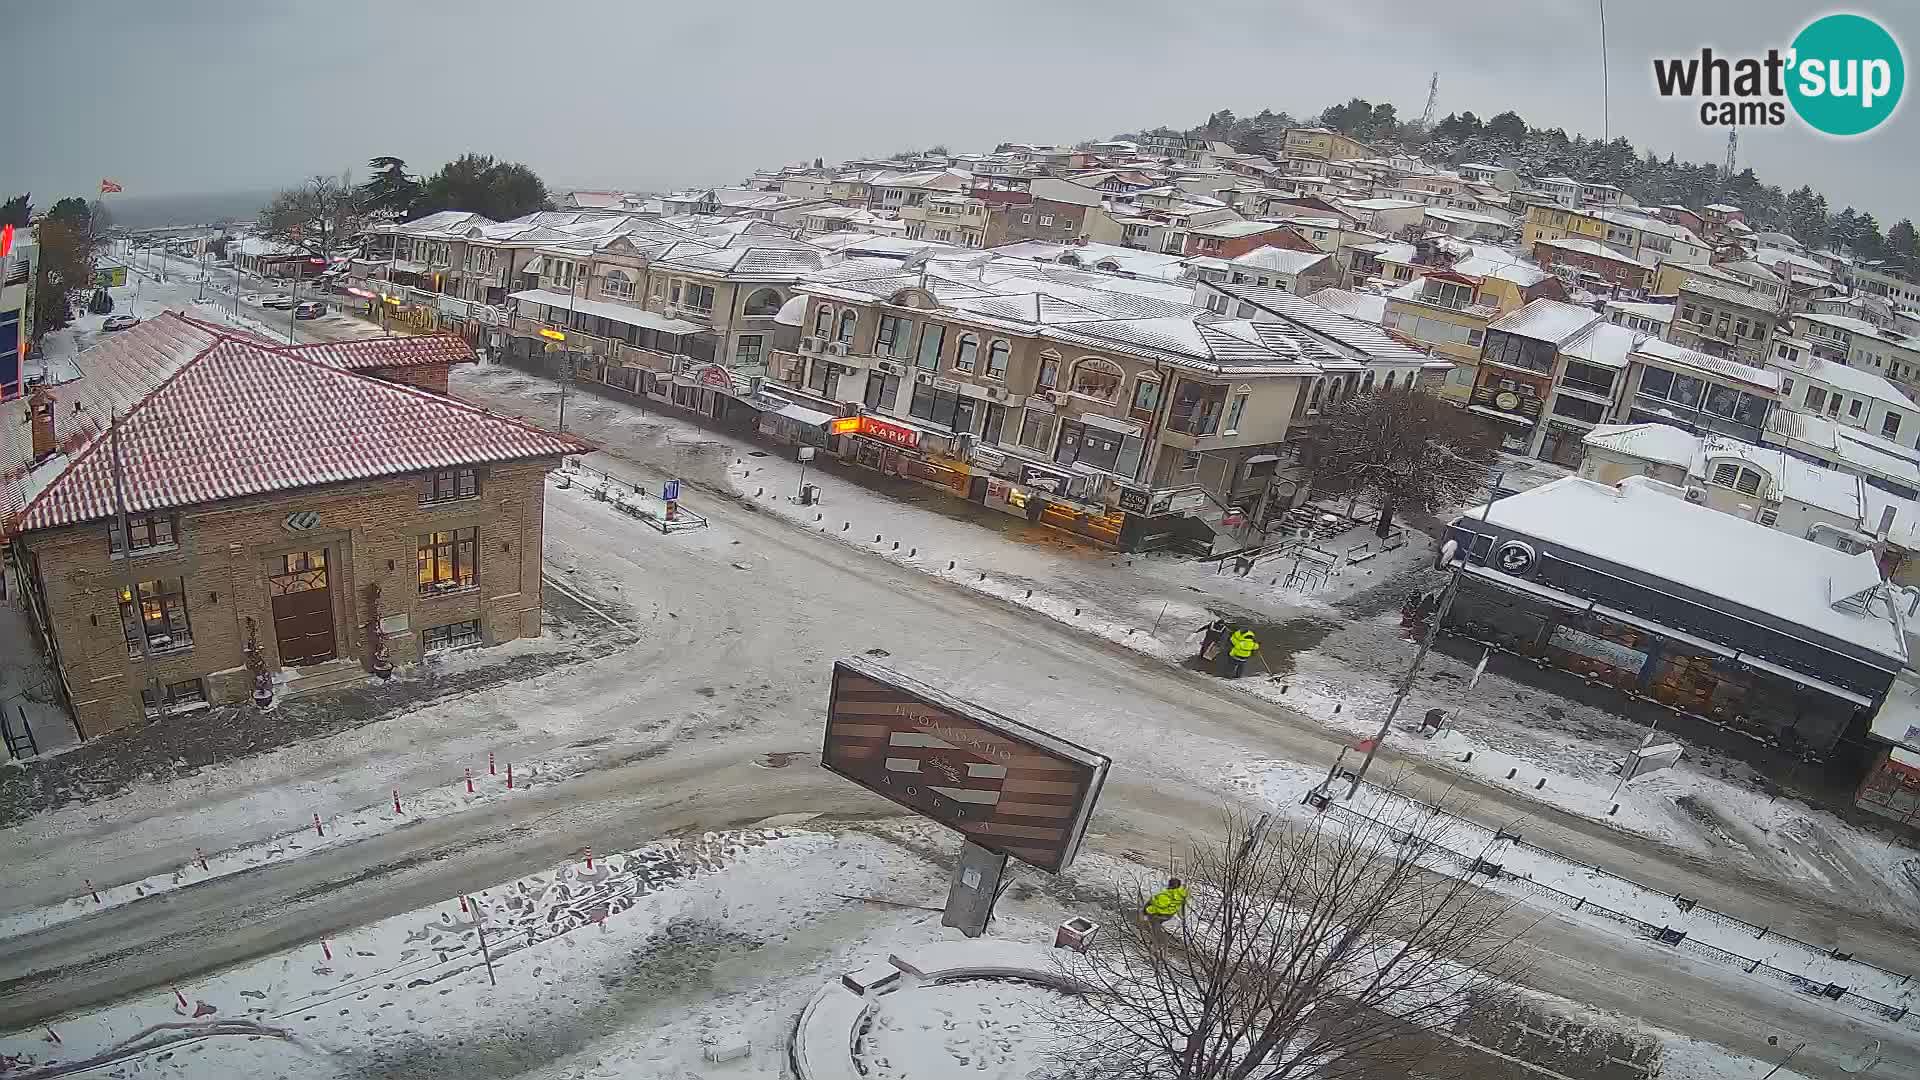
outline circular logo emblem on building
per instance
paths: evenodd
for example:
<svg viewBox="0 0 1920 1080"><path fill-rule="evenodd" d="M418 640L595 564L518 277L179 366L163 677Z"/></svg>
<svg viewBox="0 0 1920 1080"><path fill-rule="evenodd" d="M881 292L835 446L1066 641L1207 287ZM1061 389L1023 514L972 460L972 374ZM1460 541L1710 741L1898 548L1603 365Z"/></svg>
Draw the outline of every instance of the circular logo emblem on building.
<svg viewBox="0 0 1920 1080"><path fill-rule="evenodd" d="M1517 576L1524 575L1532 569L1536 561L1536 553L1530 545L1520 541L1507 541L1495 550L1495 565L1502 572Z"/></svg>
<svg viewBox="0 0 1920 1080"><path fill-rule="evenodd" d="M1877 21L1857 14L1843 13L1823 16L1804 27L1793 41L1786 95L1795 111L1807 125L1823 133L1841 137L1865 134L1889 119L1898 106L1904 89L1904 60L1898 41Z"/></svg>
<svg viewBox="0 0 1920 1080"><path fill-rule="evenodd" d="M320 515L315 511L296 511L288 515L284 521L284 525L287 530L295 532L310 530L320 523Z"/></svg>
<svg viewBox="0 0 1920 1080"><path fill-rule="evenodd" d="M1496 407L1503 411L1514 411L1519 407L1520 399L1518 395L1511 391L1502 391L1495 396L1494 401Z"/></svg>

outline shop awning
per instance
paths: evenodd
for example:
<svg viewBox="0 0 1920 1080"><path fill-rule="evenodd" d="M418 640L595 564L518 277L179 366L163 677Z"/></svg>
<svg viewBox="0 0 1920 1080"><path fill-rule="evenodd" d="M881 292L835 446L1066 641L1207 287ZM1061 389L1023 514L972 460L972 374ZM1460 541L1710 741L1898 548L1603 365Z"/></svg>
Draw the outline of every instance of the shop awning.
<svg viewBox="0 0 1920 1080"><path fill-rule="evenodd" d="M1873 703L1871 699L1815 677L1785 667L1759 657L1742 652L1735 657L1735 662L1808 687L1849 702L1860 707L1870 707Z"/></svg>
<svg viewBox="0 0 1920 1080"><path fill-rule="evenodd" d="M1735 658L1737 650L1707 640L1666 626L1660 623L1603 605L1594 604L1591 613L1629 625L1665 638L1681 642L1706 652L1726 658Z"/></svg>
<svg viewBox="0 0 1920 1080"><path fill-rule="evenodd" d="M708 332L709 328L693 322L675 319L628 304L594 300L540 289L533 289L510 294L509 299L577 312L636 327L674 335L686 335Z"/></svg>
<svg viewBox="0 0 1920 1080"><path fill-rule="evenodd" d="M780 405L774 412L778 415L810 426L822 427L836 417L832 414L818 411L796 404L789 403Z"/></svg>
<svg viewBox="0 0 1920 1080"><path fill-rule="evenodd" d="M1249 465L1263 464L1270 462L1276 462L1280 460L1280 456L1275 454L1256 454L1245 459L1244 464Z"/></svg>

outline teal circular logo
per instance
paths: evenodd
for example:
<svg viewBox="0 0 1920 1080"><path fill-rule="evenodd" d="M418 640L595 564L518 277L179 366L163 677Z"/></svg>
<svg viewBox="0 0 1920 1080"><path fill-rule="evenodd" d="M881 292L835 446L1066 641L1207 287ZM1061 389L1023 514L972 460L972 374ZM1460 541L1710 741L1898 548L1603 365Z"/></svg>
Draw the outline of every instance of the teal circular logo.
<svg viewBox="0 0 1920 1080"><path fill-rule="evenodd" d="M1904 61L1898 42L1877 21L1855 14L1831 14L1818 19L1803 28L1792 43L1793 65L1788 77L1787 96L1800 118L1817 131L1836 136L1855 136L1872 130L1894 114L1904 89Z"/></svg>

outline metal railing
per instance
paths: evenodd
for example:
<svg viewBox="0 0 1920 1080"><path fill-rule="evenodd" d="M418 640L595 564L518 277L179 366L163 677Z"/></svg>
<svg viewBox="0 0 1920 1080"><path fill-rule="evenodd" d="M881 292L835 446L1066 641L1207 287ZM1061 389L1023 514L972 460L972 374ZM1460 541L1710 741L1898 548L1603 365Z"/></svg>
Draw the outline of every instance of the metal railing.
<svg viewBox="0 0 1920 1080"><path fill-rule="evenodd" d="M1805 960L1855 966L1894 982L1902 1003L1893 1004L1814 975L1782 968L1724 947L1693 938L1683 926L1659 925L1507 870L1484 856L1470 856L1427 838L1424 857L1444 860L1469 873L1477 873L1579 912L1588 913L1616 922L1644 938L1781 982L1800 993L1832 1000L1881 1019L1917 1026L1907 999L1913 995L1911 976L1855 958L1854 954L1819 946L1701 905L1691 898L1664 892L1595 866L1528 843L1514 834L1496 831L1494 839L1539 858L1549 860L1590 876L1622 884L1646 897L1674 903L1676 914L1704 920L1752 934L1756 941L1772 940L1806 953ZM1393 796L1421 810L1423 819L1444 819L1449 826L1487 832L1484 826L1397 792ZM1385 826L1379 820L1334 800L1321 809L1344 821Z"/></svg>

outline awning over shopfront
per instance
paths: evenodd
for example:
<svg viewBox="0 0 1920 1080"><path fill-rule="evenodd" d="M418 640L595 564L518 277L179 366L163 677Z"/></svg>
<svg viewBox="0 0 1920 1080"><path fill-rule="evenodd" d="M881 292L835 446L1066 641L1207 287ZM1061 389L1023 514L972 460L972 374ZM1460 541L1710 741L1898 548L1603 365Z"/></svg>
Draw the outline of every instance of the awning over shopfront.
<svg viewBox="0 0 1920 1080"><path fill-rule="evenodd" d="M690 321L675 319L628 304L586 299L541 289L533 289L510 294L509 299L572 311L635 327L673 335L687 335L708 332L709 328Z"/></svg>
<svg viewBox="0 0 1920 1080"><path fill-rule="evenodd" d="M1735 657L1735 662L1802 685L1848 702L1859 707L1870 707L1873 703L1871 699L1813 676L1802 673L1750 654L1742 652Z"/></svg>

